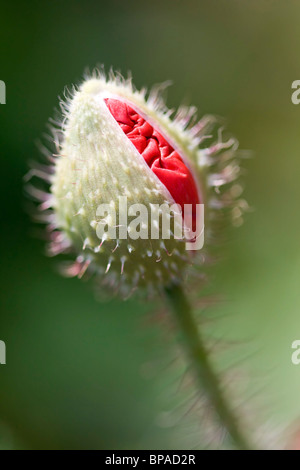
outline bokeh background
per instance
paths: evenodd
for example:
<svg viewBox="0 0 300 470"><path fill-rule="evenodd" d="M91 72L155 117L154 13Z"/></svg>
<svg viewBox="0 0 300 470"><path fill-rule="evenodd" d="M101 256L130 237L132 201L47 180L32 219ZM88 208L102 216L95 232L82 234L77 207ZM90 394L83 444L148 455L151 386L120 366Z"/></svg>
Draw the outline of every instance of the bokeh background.
<svg viewBox="0 0 300 470"><path fill-rule="evenodd" d="M212 271L210 288L226 300L210 308L211 316L221 316L214 326L222 336L243 343L243 356L232 350L237 361L243 357L242 368L251 372L249 384L257 387L272 423L297 425L300 414L300 367L291 363L291 342L300 338L300 261L299 240L300 108L291 103L291 82L300 78L300 4L295 0L154 0L147 2L54 0L50 2L26 1L1 1L0 56L0 79L7 83L7 104L0 107L1 209L0 256L0 337L7 345L7 365L0 367L0 448L32 448L161 449L190 447L183 419L173 423L166 414L174 378L171 368L173 335L159 303L145 304L134 301L96 302L90 284L62 278L56 273L56 261L45 257L43 241L33 236L34 228L25 210L23 176L26 172L28 160L39 158L35 142L46 130L45 125L66 85L79 82L85 69L102 63L125 72L131 70L137 87L171 79L174 84L168 91L168 105L172 107L184 102L196 105L200 114L212 113L226 117L228 129L239 138L241 148L253 150L253 158L243 161L245 196L252 208L243 226L229 233L221 261Z"/></svg>

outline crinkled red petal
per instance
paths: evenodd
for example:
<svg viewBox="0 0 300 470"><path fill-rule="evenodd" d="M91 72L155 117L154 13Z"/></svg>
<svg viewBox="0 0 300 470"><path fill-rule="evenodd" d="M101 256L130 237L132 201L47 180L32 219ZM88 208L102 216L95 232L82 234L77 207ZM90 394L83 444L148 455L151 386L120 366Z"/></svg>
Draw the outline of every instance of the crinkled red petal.
<svg viewBox="0 0 300 470"><path fill-rule="evenodd" d="M181 205L184 215L184 204L192 204L193 224L196 213L196 204L200 203L198 189L191 171L186 165L178 153L152 125L127 104L119 100L108 98L105 101L108 108L124 132L134 145L151 169L168 190L177 204Z"/></svg>

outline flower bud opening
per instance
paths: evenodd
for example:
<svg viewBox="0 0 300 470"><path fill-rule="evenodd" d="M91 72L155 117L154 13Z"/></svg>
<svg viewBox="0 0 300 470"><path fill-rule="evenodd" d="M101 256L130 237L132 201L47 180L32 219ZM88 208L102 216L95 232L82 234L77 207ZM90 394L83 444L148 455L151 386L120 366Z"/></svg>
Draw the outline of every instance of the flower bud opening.
<svg viewBox="0 0 300 470"><path fill-rule="evenodd" d="M196 205L200 204L200 200L197 186L191 171L184 162L179 154L157 130L136 111L126 103L112 98L106 98L105 101L111 113L118 123L123 131L144 159L153 172L166 187L174 199L175 202L181 206L183 215L185 215L185 205L191 204L192 208L193 231L196 227Z"/></svg>

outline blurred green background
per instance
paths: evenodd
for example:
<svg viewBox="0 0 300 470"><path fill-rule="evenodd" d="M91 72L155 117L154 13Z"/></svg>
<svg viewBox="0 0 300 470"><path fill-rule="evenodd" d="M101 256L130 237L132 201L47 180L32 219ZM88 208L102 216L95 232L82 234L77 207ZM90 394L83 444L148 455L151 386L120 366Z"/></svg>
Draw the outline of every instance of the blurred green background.
<svg viewBox="0 0 300 470"><path fill-rule="evenodd" d="M0 77L7 85L7 104L0 107L1 209L0 275L1 279L0 339L7 343L7 365L0 367L0 448L80 448L152 449L183 448L191 446L182 420L173 426L165 418L174 378L168 363L173 359L172 332L161 318L161 306L128 301L95 302L90 284L60 277L56 272L56 260L44 257L44 242L32 236L33 226L25 210L22 176L26 173L28 160L39 158L35 142L46 130L45 125L66 85L80 82L84 69L102 63L132 74L138 88L171 79L174 84L168 91L168 105L172 107L184 102L196 105L200 114L216 114L226 117L229 130L239 138L241 148L253 150L254 157L244 161L245 197L253 208L242 227L229 233L222 260L212 271L210 290L226 298L225 302L211 308L211 315L225 314L214 326L222 336L244 342L245 365L252 372L250 383L258 387L270 417L278 424L296 423L300 414L300 367L291 364L291 342L300 338L300 261L299 240L300 108L291 103L291 82L300 78L300 3L292 0L167 0L146 2L130 1L48 1L1 1L0 56Z"/></svg>

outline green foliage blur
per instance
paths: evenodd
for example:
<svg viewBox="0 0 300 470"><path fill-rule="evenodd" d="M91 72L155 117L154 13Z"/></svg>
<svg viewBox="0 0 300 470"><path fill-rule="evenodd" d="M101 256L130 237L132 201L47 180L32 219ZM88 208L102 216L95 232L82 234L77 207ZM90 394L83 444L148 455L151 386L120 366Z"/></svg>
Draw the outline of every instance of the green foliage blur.
<svg viewBox="0 0 300 470"><path fill-rule="evenodd" d="M291 363L291 342L300 338L300 254L299 247L300 219L298 214L300 161L300 108L291 103L291 83L300 77L300 4L294 1L248 0L153 0L149 2L128 1L56 0L47 2L6 0L0 4L0 79L6 82L8 104L0 106L0 189L1 193L0 294L0 337L7 345L7 365L0 365L0 448L67 449L162 449L183 448L185 431L181 421L176 426L176 431L162 419L169 399L169 376L168 361L172 361L172 332L160 302L144 304L135 300L96 302L91 284L63 278L57 273L57 260L44 257L44 245L27 213L23 179L29 161L40 158L35 142L47 131L45 126L66 86L79 82L85 69L101 64L118 69L125 74L131 69L137 88L172 79L174 84L168 91L168 106L175 107L183 102L196 105L200 113L224 116L231 132L239 138L241 148L253 150L253 158L243 160L245 197L253 209L247 214L244 226L229 232L220 263L211 270L210 290L226 300L211 307L206 316L223 316L209 327L225 338L244 344L244 356L233 358L250 369L250 385L257 386L270 416L275 422L296 424L300 414L300 367Z"/></svg>

